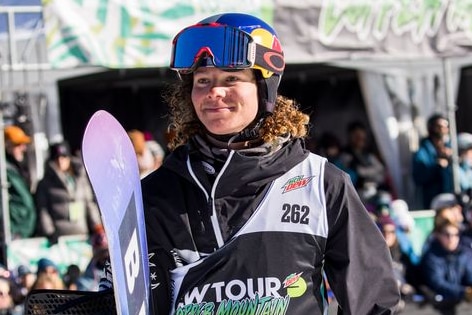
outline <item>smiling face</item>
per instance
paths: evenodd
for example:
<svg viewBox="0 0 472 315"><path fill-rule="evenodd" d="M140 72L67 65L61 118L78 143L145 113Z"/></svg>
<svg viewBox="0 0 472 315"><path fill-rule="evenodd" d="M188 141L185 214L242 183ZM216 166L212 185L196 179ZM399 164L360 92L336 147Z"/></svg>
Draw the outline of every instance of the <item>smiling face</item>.
<svg viewBox="0 0 472 315"><path fill-rule="evenodd" d="M258 110L258 97L256 81L253 70L249 69L234 71L224 71L217 68L207 67L201 67L196 70L193 75L193 85L191 97L195 111L199 119L210 133L217 135L235 134L241 131L249 125L256 117Z"/></svg>

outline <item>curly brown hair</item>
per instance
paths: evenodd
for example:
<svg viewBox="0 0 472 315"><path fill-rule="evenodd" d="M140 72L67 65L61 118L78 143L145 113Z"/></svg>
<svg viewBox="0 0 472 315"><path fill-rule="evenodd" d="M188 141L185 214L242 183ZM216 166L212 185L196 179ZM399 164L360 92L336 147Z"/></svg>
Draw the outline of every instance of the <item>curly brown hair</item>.
<svg viewBox="0 0 472 315"><path fill-rule="evenodd" d="M206 130L204 126L199 120L195 112L191 99L191 94L193 82L191 76L187 75L177 82L172 85L163 95L164 99L168 104L170 113L168 131L168 146L170 150L174 150L181 145L186 144L191 137L197 134L204 134ZM300 111L298 105L295 101L283 96L278 95L276 101L274 112L265 119L260 129L260 137L267 143L275 141L278 137L290 134L292 138L302 138L306 136L308 131L309 116Z"/></svg>

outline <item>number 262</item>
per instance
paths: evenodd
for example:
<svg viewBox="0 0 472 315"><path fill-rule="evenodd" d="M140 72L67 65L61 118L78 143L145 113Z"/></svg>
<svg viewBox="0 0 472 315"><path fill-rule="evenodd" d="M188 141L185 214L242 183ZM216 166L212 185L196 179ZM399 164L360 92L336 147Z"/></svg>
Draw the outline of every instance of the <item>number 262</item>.
<svg viewBox="0 0 472 315"><path fill-rule="evenodd" d="M301 206L297 204L289 205L291 204L283 204L282 210L283 214L280 222L293 223L307 224L309 223L309 219L308 215L310 210L308 206Z"/></svg>

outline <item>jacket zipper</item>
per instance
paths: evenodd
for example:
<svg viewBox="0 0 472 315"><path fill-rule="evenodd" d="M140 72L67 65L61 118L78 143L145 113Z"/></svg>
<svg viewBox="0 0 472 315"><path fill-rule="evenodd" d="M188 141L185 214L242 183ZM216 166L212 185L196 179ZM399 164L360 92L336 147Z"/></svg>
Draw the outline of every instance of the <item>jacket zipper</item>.
<svg viewBox="0 0 472 315"><path fill-rule="evenodd" d="M192 169L190 161L190 157L187 158L187 167L192 177L197 184L198 187L202 190L205 195L207 202L208 210L210 214L210 218L214 232L214 235L217 242L218 248L221 248L224 244L224 243L215 208L214 199L216 188L221 177L224 172L228 166L234 154L234 150L231 150L226 161L215 180L212 186L210 194L208 193L200 182Z"/></svg>

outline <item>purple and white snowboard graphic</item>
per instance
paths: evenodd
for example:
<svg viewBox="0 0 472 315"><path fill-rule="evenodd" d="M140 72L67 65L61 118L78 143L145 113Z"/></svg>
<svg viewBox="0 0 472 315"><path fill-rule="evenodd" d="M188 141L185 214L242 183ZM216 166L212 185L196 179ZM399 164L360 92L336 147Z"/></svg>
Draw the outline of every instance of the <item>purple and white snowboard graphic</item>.
<svg viewBox="0 0 472 315"><path fill-rule="evenodd" d="M108 112L100 110L91 117L84 134L82 146L82 151L85 167L97 199L109 245L110 257L113 273L113 285L118 314L140 315L149 313L149 266L140 180L135 152L129 137L119 122Z"/></svg>

